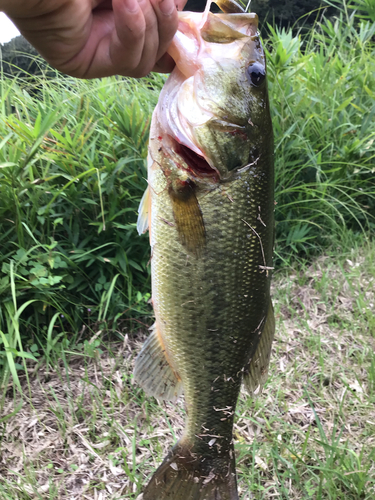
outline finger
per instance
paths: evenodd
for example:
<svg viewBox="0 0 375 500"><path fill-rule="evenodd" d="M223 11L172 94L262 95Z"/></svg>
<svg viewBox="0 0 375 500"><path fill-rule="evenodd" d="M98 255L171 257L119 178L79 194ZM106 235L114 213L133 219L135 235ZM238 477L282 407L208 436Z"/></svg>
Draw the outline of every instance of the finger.
<svg viewBox="0 0 375 500"><path fill-rule="evenodd" d="M175 67L175 63L172 57L167 53L166 53L157 61L152 70L153 72L164 73L170 73L173 69Z"/></svg>
<svg viewBox="0 0 375 500"><path fill-rule="evenodd" d="M149 0L138 0L140 9L142 10L146 26L145 27L145 32L143 49L137 70L140 75L144 75L151 71L157 59L157 56L159 44L158 19L153 7L153 6ZM174 0L167 0L170 1Z"/></svg>
<svg viewBox="0 0 375 500"><path fill-rule="evenodd" d="M137 0L112 0L111 24L107 21L106 26L103 27L105 17L110 13L100 10L95 10L93 14L93 22L88 45L96 45L90 66L83 77L87 78L99 77L119 74L137 77L144 76L154 65L155 59L150 62L148 68L144 69L144 54L147 24L150 24L150 19L146 21L144 13ZM148 17L153 19L148 11Z"/></svg>
<svg viewBox="0 0 375 500"><path fill-rule="evenodd" d="M125 72L133 71L137 69L140 63L144 49L145 38L147 25L143 10L137 0L113 0L113 8L115 25L115 29L112 35L110 50L110 57L114 66Z"/></svg>
<svg viewBox="0 0 375 500"><path fill-rule="evenodd" d="M142 0L138 0L139 9L142 11L144 22L143 48L139 42L136 53L137 57L134 56L131 61L132 67L132 72L127 71L125 74L138 77L143 76L150 72L154 68L160 71L167 72L172 71L174 63L166 56L157 68L155 66L157 62L166 51L177 29L178 23L178 18L174 0ZM123 46L129 51L129 44L121 30L121 25L116 23L117 35ZM133 24L130 28L134 31ZM116 57L113 53L112 60ZM129 38L126 32L125 33L126 38ZM138 65L134 60L137 58ZM139 53L142 47L142 54ZM130 25L128 20L128 26Z"/></svg>
<svg viewBox="0 0 375 500"><path fill-rule="evenodd" d="M163 8L156 4L155 9L149 0L112 0L112 10L108 8L110 4L105 0L91 0L95 8L91 15L87 14L87 22L84 30L87 34L81 32L79 36L83 40L75 45L82 47L73 58L64 57L66 62L59 65L59 69L71 75L83 78L103 77L115 74L138 77L144 76L153 69L164 72L172 71L173 65L169 57L163 57L156 69L156 64L165 51L177 28L178 21L177 13L172 0L163 0Z"/></svg>
<svg viewBox="0 0 375 500"><path fill-rule="evenodd" d="M170 22L166 29L161 28L159 31L159 51L157 56L158 60L153 69L153 71L163 73L169 73L174 69L175 63L172 57L168 53L164 53L166 46L167 50L172 40L175 33L174 26ZM182 11L184 7L188 0L175 0L175 4L177 12ZM168 33L168 28L171 27L171 31L172 32ZM177 25L178 23L178 16L177 18Z"/></svg>
<svg viewBox="0 0 375 500"><path fill-rule="evenodd" d="M159 60L166 52L178 27L178 18L176 6L174 0L150 0L157 19L158 41L158 49L156 55L156 60Z"/></svg>
<svg viewBox="0 0 375 500"><path fill-rule="evenodd" d="M176 3L177 11L182 11L184 8L187 2L187 0L178 0L174 3Z"/></svg>

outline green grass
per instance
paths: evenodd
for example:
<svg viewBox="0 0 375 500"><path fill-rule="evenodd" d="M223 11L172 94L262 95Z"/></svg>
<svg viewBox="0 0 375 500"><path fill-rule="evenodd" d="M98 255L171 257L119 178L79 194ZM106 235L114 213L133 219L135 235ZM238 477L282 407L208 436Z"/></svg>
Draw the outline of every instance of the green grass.
<svg viewBox="0 0 375 500"><path fill-rule="evenodd" d="M375 355L375 324L368 319L374 316L375 248L367 245L337 256L336 252L318 259L296 271L279 272L274 281L274 299L277 329L268 381L262 395L254 402L243 392L236 412L235 439L240 498L262 500L277 497L289 500L312 498L326 500L371 500L375 494ZM72 353L65 351L65 356L54 359L51 367L43 360L37 368L28 360L29 381L20 376L24 397L13 396L10 383L0 420L0 476L0 500L25 500L51 498L136 498L170 447L181 434L185 415L183 403L160 405L132 383L132 365L145 335L141 330L135 339L124 334L122 342L109 342L104 332L91 342L91 349L83 343Z"/></svg>
<svg viewBox="0 0 375 500"><path fill-rule="evenodd" d="M9 266L14 263L16 292L18 298L30 297L38 299L38 315L34 315L30 328L35 329L48 324L56 309L65 315L65 326L70 325L73 330L88 318L87 309L92 309L93 316L105 320L109 312L113 320L125 309L140 301L133 283L145 290L148 277L146 267L148 249L146 241L137 238L134 225L138 203L144 188L145 164L150 116L162 82L161 78L137 83L132 81L108 80L89 82L79 82L59 78L45 81L36 96L32 97L11 80L2 80L2 140L0 153L2 198L0 208L2 231L1 265L3 274L0 291L2 297L10 297ZM105 306L111 286L116 280L116 286L111 292L110 309ZM100 303L105 309L100 313Z"/></svg>
<svg viewBox="0 0 375 500"><path fill-rule="evenodd" d="M145 188L147 145L150 120L164 77L156 75L142 80L107 79L92 81L80 81L51 74L48 69L48 77L39 76L28 79L2 78L0 84L0 191L0 327L7 336L8 302L17 303L17 307L34 300L18 319L22 340L45 354L47 342L50 353L52 337L68 334L68 340L72 343L82 326L117 329L123 323L149 313L148 301L150 289L148 237L137 237L135 225L139 200ZM266 42L271 106L275 133L277 266L288 264L294 260L319 254L336 242L345 240L347 232L373 234L375 210L375 127L375 55L374 44L375 22L360 17L345 3L341 4L342 9L338 18L321 20L307 36L293 36L292 32L269 27L270 35ZM13 283L9 278L13 264Z"/></svg>
<svg viewBox="0 0 375 500"><path fill-rule="evenodd" d="M16 335L11 316L22 308L17 327L27 351L48 355L59 339L74 344L83 324L88 328L117 328L120 324L149 313L148 305L150 281L148 266L149 250L147 238L138 238L135 225L138 205L146 184L145 162L151 114L164 78L156 76L141 81L113 79L85 82L62 78L39 80L39 88L31 96L26 82L2 78L0 86L0 185L1 190L0 213L0 329L6 337L1 337L0 368L7 365L15 353Z"/></svg>

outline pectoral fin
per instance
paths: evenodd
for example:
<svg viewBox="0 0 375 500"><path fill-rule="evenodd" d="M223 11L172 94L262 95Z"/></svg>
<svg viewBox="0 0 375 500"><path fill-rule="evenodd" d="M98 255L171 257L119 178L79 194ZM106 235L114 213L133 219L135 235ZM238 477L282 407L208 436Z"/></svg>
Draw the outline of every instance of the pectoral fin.
<svg viewBox="0 0 375 500"><path fill-rule="evenodd" d="M187 181L177 188L172 186L169 191L175 222L181 243L186 249L188 253L199 257L205 245L206 241L204 222L202 214L195 192L194 184Z"/></svg>
<svg viewBox="0 0 375 500"><path fill-rule="evenodd" d="M150 204L151 200L150 193L150 187L148 186L143 195L140 203L138 212L137 229L139 235L144 234L148 230L149 226L149 216L151 208Z"/></svg>
<svg viewBox="0 0 375 500"><path fill-rule="evenodd" d="M267 318L256 350L254 355L245 368L244 381L245 386L250 395L257 395L262 391L264 383L266 382L267 378L273 339L275 331L275 321L272 303L271 300L268 309Z"/></svg>

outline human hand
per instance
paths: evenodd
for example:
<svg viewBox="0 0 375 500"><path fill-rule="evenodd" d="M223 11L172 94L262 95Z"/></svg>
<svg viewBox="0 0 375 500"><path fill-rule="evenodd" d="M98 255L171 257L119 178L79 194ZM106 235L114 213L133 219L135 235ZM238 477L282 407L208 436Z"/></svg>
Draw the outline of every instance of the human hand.
<svg viewBox="0 0 375 500"><path fill-rule="evenodd" d="M145 76L149 71L170 72L175 64L166 51L177 29L178 23L177 9L182 10L187 0L0 0L0 11L4 11L17 27L21 33L40 53L50 64L60 71L79 78L91 78L108 76L116 74L135 77Z"/></svg>

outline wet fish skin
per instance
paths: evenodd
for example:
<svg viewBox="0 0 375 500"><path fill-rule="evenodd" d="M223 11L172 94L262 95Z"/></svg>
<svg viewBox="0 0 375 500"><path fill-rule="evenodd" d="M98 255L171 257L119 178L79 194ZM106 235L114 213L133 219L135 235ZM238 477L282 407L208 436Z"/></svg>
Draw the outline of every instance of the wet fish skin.
<svg viewBox="0 0 375 500"><path fill-rule="evenodd" d="M153 117L150 135L149 190L140 210L140 229L144 230L148 223L150 231L153 303L156 320L154 330L137 359L134 378L150 393L161 399L173 399L184 389L187 417L185 432L154 475L143 494L144 500L231 500L238 499L236 481L232 431L236 405L243 377L254 393L266 377L274 328L270 291L274 230L273 138L266 81L261 74L261 68L265 69L264 53L256 33L256 16L247 14L210 16L199 32L199 16L183 14L181 30L196 32L212 50L201 65L185 67L184 63L173 72L163 90ZM220 30L225 34L226 43L218 50ZM180 119L174 112L176 101L180 103ZM259 85L252 84L254 64ZM226 53L238 55L226 58Z"/></svg>

